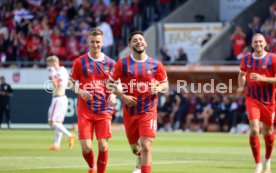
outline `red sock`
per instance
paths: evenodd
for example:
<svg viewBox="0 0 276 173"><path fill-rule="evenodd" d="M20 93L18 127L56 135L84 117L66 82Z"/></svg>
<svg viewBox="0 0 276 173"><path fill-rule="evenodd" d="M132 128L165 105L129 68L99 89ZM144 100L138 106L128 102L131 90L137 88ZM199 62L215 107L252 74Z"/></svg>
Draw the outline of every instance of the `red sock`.
<svg viewBox="0 0 276 173"><path fill-rule="evenodd" d="M151 171L151 166L147 166L143 165L141 167L141 173L150 173Z"/></svg>
<svg viewBox="0 0 276 173"><path fill-rule="evenodd" d="M94 166L94 154L92 150L90 152L86 153L82 153L84 158L86 161L89 167L89 168L93 168Z"/></svg>
<svg viewBox="0 0 276 173"><path fill-rule="evenodd" d="M274 140L274 135L273 133L270 135L264 136L265 144L266 148L266 152L265 157L266 159L270 159L271 158L272 150L273 152Z"/></svg>
<svg viewBox="0 0 276 173"><path fill-rule="evenodd" d="M107 163L108 159L108 150L104 151L99 151L99 153L97 163L97 173L105 173Z"/></svg>
<svg viewBox="0 0 276 173"><path fill-rule="evenodd" d="M255 163L259 163L261 162L260 159L260 142L259 137L256 137L250 136L250 144L253 156L254 156L255 162Z"/></svg>

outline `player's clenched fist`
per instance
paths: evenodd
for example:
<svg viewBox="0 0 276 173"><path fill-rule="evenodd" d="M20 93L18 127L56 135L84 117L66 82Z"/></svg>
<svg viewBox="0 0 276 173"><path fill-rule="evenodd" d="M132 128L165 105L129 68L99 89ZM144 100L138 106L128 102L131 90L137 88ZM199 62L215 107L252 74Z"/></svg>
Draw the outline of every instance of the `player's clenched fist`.
<svg viewBox="0 0 276 173"><path fill-rule="evenodd" d="M158 93L159 91L159 83L160 82L156 81L155 82L151 84L150 89L151 90L149 90L152 95L154 95Z"/></svg>
<svg viewBox="0 0 276 173"><path fill-rule="evenodd" d="M79 94L85 101L88 101L92 99L92 95L90 94L86 91L80 89Z"/></svg>
<svg viewBox="0 0 276 173"><path fill-rule="evenodd" d="M108 102L111 106L115 106L116 104L116 96L114 94L110 94L108 98Z"/></svg>
<svg viewBox="0 0 276 173"><path fill-rule="evenodd" d="M242 94L244 92L244 88L243 87L239 87L237 90L237 94Z"/></svg>
<svg viewBox="0 0 276 173"><path fill-rule="evenodd" d="M261 81L263 81L263 76L259 74L255 73L251 73L250 76L250 80L258 82Z"/></svg>

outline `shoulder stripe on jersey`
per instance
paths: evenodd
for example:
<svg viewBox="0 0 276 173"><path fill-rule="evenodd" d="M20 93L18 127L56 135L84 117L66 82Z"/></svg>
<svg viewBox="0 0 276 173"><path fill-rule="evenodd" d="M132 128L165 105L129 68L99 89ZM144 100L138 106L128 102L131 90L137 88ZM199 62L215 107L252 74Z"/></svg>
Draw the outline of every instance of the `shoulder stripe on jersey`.
<svg viewBox="0 0 276 173"><path fill-rule="evenodd" d="M261 68L264 69L266 68L266 62L267 56L264 58L262 58L262 63Z"/></svg>
<svg viewBox="0 0 276 173"><path fill-rule="evenodd" d="M270 69L272 65L272 55L270 53L268 61L267 69L270 70Z"/></svg>
<svg viewBox="0 0 276 173"><path fill-rule="evenodd" d="M93 60L90 58L88 58L88 59L90 70L91 75L95 74L94 73L94 67Z"/></svg>
<svg viewBox="0 0 276 173"><path fill-rule="evenodd" d="M154 73L153 76L155 76L157 71L158 63L158 61L156 59L152 58L150 59L152 59L153 73Z"/></svg>
<svg viewBox="0 0 276 173"><path fill-rule="evenodd" d="M88 74L87 73L87 69L86 64L85 57L81 57L81 60L83 72L83 73L86 78Z"/></svg>
<svg viewBox="0 0 276 173"><path fill-rule="evenodd" d="M129 69L127 70L130 70L131 76L134 76L135 74L135 64L134 66L135 62L132 58L129 58L130 64L129 65Z"/></svg>
<svg viewBox="0 0 276 173"><path fill-rule="evenodd" d="M250 69L251 71L253 68L253 64L254 58L251 56L249 61Z"/></svg>
<svg viewBox="0 0 276 173"><path fill-rule="evenodd" d="M138 65L138 76L143 76L143 68L144 62L137 63Z"/></svg>
<svg viewBox="0 0 276 173"><path fill-rule="evenodd" d="M255 61L255 70L258 70L259 69L259 65L260 59L254 59Z"/></svg>
<svg viewBox="0 0 276 173"><path fill-rule="evenodd" d="M122 69L124 74L127 74L127 58L123 58L122 61Z"/></svg>

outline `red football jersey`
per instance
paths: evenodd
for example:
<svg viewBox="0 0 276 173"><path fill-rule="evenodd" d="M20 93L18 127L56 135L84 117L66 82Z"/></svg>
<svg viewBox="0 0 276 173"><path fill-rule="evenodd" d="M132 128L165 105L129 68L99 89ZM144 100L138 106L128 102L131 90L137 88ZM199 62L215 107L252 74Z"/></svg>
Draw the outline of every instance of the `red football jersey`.
<svg viewBox="0 0 276 173"><path fill-rule="evenodd" d="M276 69L276 55L268 52L261 58L255 58L253 54L251 53L248 54L243 57L240 66L240 70L247 73L246 79L247 83L246 96L257 100L266 105L276 104L275 103L275 85L273 84L262 82L255 82L250 80L250 74L253 73L257 73L263 75L267 77L275 77Z"/></svg>
<svg viewBox="0 0 276 173"><path fill-rule="evenodd" d="M73 66L71 74L71 79L79 81L79 87L84 90L88 91L92 95L92 99L88 101L83 100L79 95L78 100L78 108L83 107L87 107L91 109L91 113L96 114L101 114L110 113L114 110L107 102L109 95L106 88L106 83L109 77L109 74L115 63L115 61L103 54L100 59L93 59L88 52L87 54L82 55L75 60ZM81 109L78 110L81 111Z"/></svg>
<svg viewBox="0 0 276 173"><path fill-rule="evenodd" d="M162 64L157 60L147 56L144 60L135 60L132 56L128 56L122 59L119 59L111 73L110 78L111 80L115 81L119 79L121 80L123 91L125 94L133 96L137 98L138 105L131 107L126 106L128 105L123 104L123 110L124 114L133 115L138 115L143 114L147 112L156 112L158 101L157 95L152 95L149 91L151 85L155 84L156 80L160 82L166 81L167 77L166 72Z"/></svg>

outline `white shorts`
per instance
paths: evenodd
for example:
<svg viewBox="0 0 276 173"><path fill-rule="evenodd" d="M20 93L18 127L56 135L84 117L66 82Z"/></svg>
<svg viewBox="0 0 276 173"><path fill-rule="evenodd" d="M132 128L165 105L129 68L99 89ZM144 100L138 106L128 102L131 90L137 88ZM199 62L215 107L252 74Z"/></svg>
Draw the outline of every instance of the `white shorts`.
<svg viewBox="0 0 276 173"><path fill-rule="evenodd" d="M48 121L54 121L63 122L64 120L64 118L67 112L68 104L68 100L66 96L61 96L57 97L53 97L51 104L49 108L48 115Z"/></svg>

